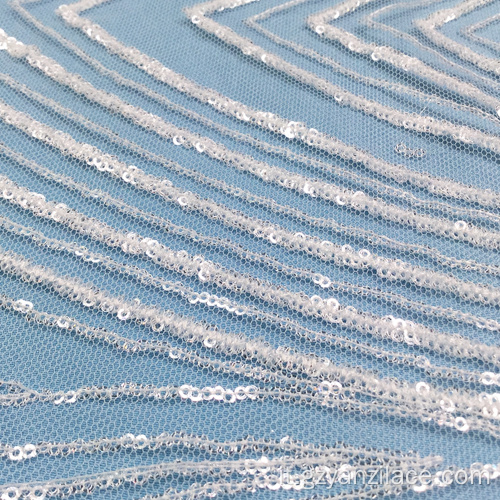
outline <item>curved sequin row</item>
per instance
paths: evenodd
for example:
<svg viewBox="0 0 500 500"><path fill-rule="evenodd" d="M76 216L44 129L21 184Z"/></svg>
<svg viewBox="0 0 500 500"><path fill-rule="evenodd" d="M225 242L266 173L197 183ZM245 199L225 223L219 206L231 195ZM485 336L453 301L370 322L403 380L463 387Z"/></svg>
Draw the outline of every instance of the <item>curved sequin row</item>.
<svg viewBox="0 0 500 500"><path fill-rule="evenodd" d="M275 472L281 468L286 468L293 470L300 466L328 464L333 459L313 458L292 459L285 457L259 461L255 460L214 460L170 462L162 462L151 465L134 467L90 475L60 479L55 479L43 482L34 482L0 486L0 498L10 500L52 497L66 498L76 495L84 495L116 489L126 485L141 486L155 480L178 476L185 478L194 478L201 475L213 478L230 476L235 474L247 476L257 476L264 480L262 484L265 489L272 490L265 485L271 482L266 478L266 474L271 471Z"/></svg>
<svg viewBox="0 0 500 500"><path fill-rule="evenodd" d="M82 283L77 279L58 275L49 269L32 264L20 256L2 253L0 257L0 270L20 277L28 282L45 285L69 300L83 303L89 307L98 308L125 321L134 320L158 333L167 329L170 334L190 342L199 342L220 352L238 354L271 368L302 373L314 378L319 376L331 380L322 382L322 405L342 406L344 400L339 397L340 393L355 400L350 403L354 407L364 408L370 413L376 410L392 415L417 418L456 428L460 431L481 430L494 436L499 435L498 424L500 405L494 396L454 390L441 391L421 381L414 386L398 380L377 378L373 373L337 366L306 354L297 354L276 349L259 340L214 329L177 314L150 306L127 301L95 287ZM317 401L318 394L309 396L303 394L297 396L302 402ZM274 395L278 398L295 398L293 390L288 396L278 389ZM363 398L372 398L371 402L365 403Z"/></svg>
<svg viewBox="0 0 500 500"><path fill-rule="evenodd" d="M244 54L286 74L301 82L311 86L357 110L373 116L397 126L416 131L430 133L440 136L449 136L461 142L477 144L497 152L500 150L494 136L466 127L457 126L450 122L396 110L374 101L356 95L314 74L300 68L286 61L279 56L263 49L250 40L237 34L233 30L207 17L216 11L226 8L233 8L249 3L249 0L214 0L185 9L186 13L194 24L224 41L242 50ZM60 9L67 18L67 22L84 30L93 30L97 27L95 35L87 33L87 36L102 38L102 28L85 19L79 17L78 12L83 10L80 5L101 3L106 0L81 0L76 9L73 5ZM330 34L336 29L326 23L336 15L329 11L312 16L308 20L309 25L317 32L319 26L321 34ZM378 48L381 58L390 53L390 60L403 58L407 66L424 65L418 59L403 55L388 47ZM485 102L498 114L500 109L500 100L483 93L471 85L468 92ZM363 53L365 47L355 36L343 31L341 37L342 41L350 50ZM450 83L455 88L463 88L467 85L462 81L453 79ZM350 0L334 9L347 5L359 6L362 2ZM437 71L440 83L449 77ZM426 66L429 72L436 71ZM116 49L116 45L109 50Z"/></svg>
<svg viewBox="0 0 500 500"><path fill-rule="evenodd" d="M431 94L426 93L421 90L398 83L363 75L341 64L332 58L321 54L312 49L281 37L262 26L259 22L268 19L275 14L312 0L293 0L268 9L245 20L246 24L277 44L288 48L299 54L303 55L317 61L334 69L336 72L349 77L357 82L361 82L371 87L377 87L392 92L411 96L428 103L433 103L459 111L467 112L498 125L499 121L499 116L495 116L476 107L465 104L458 103L450 99ZM371 20L371 15L365 22L370 25L378 24ZM425 0L425 4L436 1L434 0ZM390 8L395 6L389 6L382 9Z"/></svg>
<svg viewBox="0 0 500 500"><path fill-rule="evenodd" d="M500 18L500 13L493 16L482 21L466 27L460 32L474 41L486 46L500 53L500 43L490 39L480 36L475 33L476 31L484 28L493 23L497 23Z"/></svg>
<svg viewBox="0 0 500 500"><path fill-rule="evenodd" d="M366 343L331 333L319 332L303 327L292 320L269 313L263 313L254 307L240 305L225 298L203 292L198 293L179 283L171 283L164 279L156 278L148 273L133 266L122 265L105 256L89 252L84 248L68 244L59 240L47 241L41 234L31 235L39 244L43 243L49 248L60 251L65 250L81 258L84 262L97 263L108 269L131 276L142 284L159 288L163 291L179 294L191 304L199 303L208 307L216 307L238 316L248 316L286 330L294 335L312 342L321 342L392 364L408 366L422 370L427 376L488 386L500 385L500 374L465 370L451 366L434 365L424 356L391 351L378 347L373 347ZM27 321L32 321L42 325L70 332L91 341L98 341L127 353L139 353L166 356L174 360L183 360L214 371L240 375L260 381L264 379L292 384L300 380L270 372L261 368L211 359L182 348L176 347L165 341L134 340L105 329L91 327L66 316L63 317L35 310L31 302L23 300L15 300L5 295L0 295L0 308L21 313ZM30 235L28 231L23 230L22 235ZM205 348L211 344L204 343Z"/></svg>
<svg viewBox="0 0 500 500"><path fill-rule="evenodd" d="M463 298L482 301L488 303L500 302L497 298L487 296L495 293L493 288L480 285L468 285L447 275L441 280L435 280L430 276L439 274L420 267L372 255L368 250L363 250L358 254L338 245L299 233L293 233L277 225L251 218L240 212L229 208L176 187L166 179L161 179L146 173L134 166L128 166L113 156L103 153L92 145L77 142L68 134L55 130L0 102L0 116L7 122L58 149L65 155L69 155L136 188L158 195L169 203L175 203L185 210L193 210L233 228L248 232L256 237L265 239L271 243L286 247L291 250L300 250L325 260L339 259L345 265L356 268L371 267L384 277L407 280L419 286L434 286L441 290L451 291L446 285L450 280L454 282L453 291L457 290L456 284L461 283L460 287L468 292ZM462 221L462 226L454 231L455 235L468 235L467 224ZM491 233L491 237L482 242L495 245L498 233ZM365 195L357 193L356 203L363 205ZM427 282L415 277L423 272L429 277ZM470 286L474 288L472 296L468 298ZM387 270L381 271L384 266L388 266ZM476 232L482 233L480 229L475 228ZM478 297L475 290L480 291ZM485 294L482 290L490 292Z"/></svg>
<svg viewBox="0 0 500 500"><path fill-rule="evenodd" d="M256 383L271 382L299 387L303 381L295 376L290 376L255 365L243 362L228 361L198 354L191 349L175 346L164 340L136 340L128 338L106 329L92 327L67 316L62 316L34 310L32 303L23 299L15 300L4 295L0 295L0 307L4 309L22 314L25 319L47 327L70 333L92 342L99 342L116 350L130 354L139 354L163 356L174 362L187 362L199 368L252 380ZM203 347L211 350L210 343L204 343ZM490 381L485 379L486 374L482 374L482 381Z"/></svg>
<svg viewBox="0 0 500 500"><path fill-rule="evenodd" d="M457 322L472 325L481 329L485 328L491 331L500 331L500 323L494 320L478 317L465 312L416 302L396 294L336 281L328 277L309 270L288 265L264 254L250 251L221 238L204 236L193 230L174 224L169 220L149 212L145 212L139 209L113 197L104 191L92 189L60 173L55 173L48 169L29 160L0 143L0 151L40 176L64 187L80 194L83 198L99 200L103 204L124 214L145 222L152 224L168 234L174 234L207 247L228 249L232 254L239 256L242 260L251 261L259 265L265 264L269 269L277 271L291 277L307 281L324 290L330 289L334 291L360 294L377 298L411 311L418 311L431 317L451 319ZM7 220L2 219L2 227L11 232L17 227ZM60 245L56 244L53 249L60 250ZM24 234L32 234L26 231L24 227ZM37 233L37 242L41 236ZM471 265L471 269L476 269Z"/></svg>
<svg viewBox="0 0 500 500"><path fill-rule="evenodd" d="M13 462L20 462L44 455L48 455L52 457L65 457L75 454L115 453L123 450L152 451L168 448L187 448L211 455L240 456L246 453L255 454L266 454L279 453L297 456L326 457L324 456L337 457L339 461L352 459L363 455L373 460L396 459L403 460L407 464L416 464L425 462L427 466L439 466L442 462L442 457L437 456L421 458L417 452L407 452L403 454L397 451L360 447L356 447L343 443L336 443L332 445L311 444L293 440L288 435L279 440L264 439L248 436L243 439L226 441L219 441L203 436L194 435L181 432L165 433L155 436L135 435L128 433L119 437L107 437L85 441L81 439L69 442L43 442L35 444L31 443L14 446L0 443L0 457Z"/></svg>
<svg viewBox="0 0 500 500"><path fill-rule="evenodd" d="M117 54L159 80L172 86L178 90L211 105L221 112L233 116L242 121L250 123L281 134L288 139L297 139L332 154L363 164L372 171L402 183L409 182L418 187L423 188L436 195L466 200L489 207L500 207L497 194L489 190L483 190L446 179L442 179L410 170L401 165L394 165L374 157L363 151L347 145L336 139L308 127L304 124L284 119L268 112L258 111L222 95L215 91L201 86L163 66L160 62L143 54L135 48L126 47L100 27L86 20L82 20L75 11L84 10L108 0L86 1L64 7L63 11L75 22L81 22L91 25L90 32L94 40L104 44L107 50ZM452 134L456 140L475 143L484 147L500 151L500 145L496 146L497 138L466 127L455 127ZM241 40L232 30L223 27L203 16L203 24L215 30L220 36L227 32ZM242 48L245 52L257 50L252 54L260 60L260 51L264 57L270 55L245 39L241 39ZM408 115L403 121L402 126L411 127L412 119L421 119L420 115ZM217 2L224 6L237 6L242 3L224 1ZM425 133L434 121L431 118L429 124L416 128ZM445 127L441 130L437 121L435 126L444 134ZM88 35L88 27L83 32ZM383 113L381 118L387 117Z"/></svg>
<svg viewBox="0 0 500 500"><path fill-rule="evenodd" d="M244 189L230 185L221 180L209 177L197 171L182 166L160 155L152 153L138 145L116 135L110 130L91 122L84 117L71 111L15 82L7 76L0 74L0 80L6 81L9 85L41 103L49 106L57 112L90 130L95 131L105 136L112 142L131 150L145 158L161 165L171 171L223 192L228 195L237 198L253 205L259 205L277 214L287 216L316 228L323 227L343 236L353 237L357 239L365 239L373 245L383 246L401 253L424 256L444 266L498 276L500 272L499 266L490 265L470 260L460 259L443 255L437 250L426 246L398 241L371 231L357 227L345 226L325 217L313 217L298 209L278 204L275 200L254 194ZM18 153L0 143L0 150L14 160L31 168L33 163L26 160ZM468 209L466 215L482 216L487 215L491 222L498 220L496 216L483 212L471 214ZM153 214L148 214L151 218L155 218ZM459 221L458 225L462 227L463 223ZM440 203L440 209L444 208Z"/></svg>
<svg viewBox="0 0 500 500"><path fill-rule="evenodd" d="M220 386L198 388L187 384L180 386L167 385L159 387L132 383L124 383L116 386L102 387L92 386L66 391L51 391L47 390L37 391L29 389L7 394L0 394L0 406L21 406L34 403L46 403L55 405L72 404L79 402L92 400L103 401L111 401L124 398L141 399L149 399L157 401L166 401L178 399L194 402L211 401L231 404L248 400L263 399L276 393L276 391L254 386L240 386L234 389L225 388Z"/></svg>
<svg viewBox="0 0 500 500"><path fill-rule="evenodd" d="M467 0L450 8L437 11L431 14L427 18L416 20L413 24L434 44L458 56L459 58L476 66L483 71L494 73L496 76L500 76L500 61L478 53L466 46L455 41L438 31L443 25L473 11L478 8L491 4L495 0Z"/></svg>
<svg viewBox="0 0 500 500"><path fill-rule="evenodd" d="M107 387L90 386L67 391L32 390L17 382L0 382L0 388L8 388L9 392L0 394L0 406L18 407L36 403L42 403L56 405L72 405L80 402L89 401L109 402L122 399L164 401L179 399L197 404L207 402L218 404L229 404L240 403L247 400L255 401L274 400L282 403L315 406L325 409L340 409L344 411L354 411L364 416L383 414L398 418L415 418L427 423L432 422L464 432L475 430L489 433L492 437L499 438L498 426L493 420L498 420L498 401L493 397L485 394L480 397L483 408L482 417L486 417L483 422L480 415L474 416L473 409L462 404L462 410L457 410L451 392L444 392L446 399L439 400L439 395L435 395L444 411L426 411L426 408L418 405L406 405L400 400L402 406L392 405L386 401L367 401L350 392L360 390L352 380L348 389L338 382L322 382L311 388L306 381L291 387L274 387L238 386L234 390L219 386L199 388L188 384L180 386L159 386L130 383ZM425 395L432 390L427 384L420 382L416 386L417 393ZM497 408L497 413L492 417L491 408ZM26 450L20 450L23 457ZM330 453L321 455L329 457Z"/></svg>
<svg viewBox="0 0 500 500"><path fill-rule="evenodd" d="M365 15L361 21L365 25L371 28L388 32L400 39L408 40L412 45L418 49L428 53L444 62L446 66L456 71L461 74L466 74L472 80L479 82L478 87L490 93L494 90L500 90L500 83L488 75L480 74L476 71L456 62L450 58L446 51L441 51L425 42L426 40L421 38L417 29L415 34L396 29L394 26L376 21L375 18L383 12L386 13L391 10L407 11L419 8L438 5L434 0L420 0L410 4L405 2L397 3L381 7ZM498 120L499 117L491 116L491 120Z"/></svg>
<svg viewBox="0 0 500 500"><path fill-rule="evenodd" d="M426 210L437 210L442 213L455 218L463 216L490 220L498 223L499 217L491 213L470 208L458 207L453 207L435 200L422 200L401 189L390 186L370 177L365 177L361 175L307 156L292 151L286 148L272 145L246 134L230 129L180 105L172 102L164 96L141 84L124 77L119 73L104 66L97 60L89 56L76 45L62 36L54 30L44 25L25 9L21 6L23 2L35 3L40 0L13 0L12 5L28 22L48 36L52 38L90 65L100 73L112 79L121 85L132 88L180 114L196 121L223 134L262 150L329 173L381 194L399 199L409 206ZM108 130L63 107L58 103L37 93L18 83L7 75L0 74L0 79L13 88L34 99L57 110L57 112L88 127L94 128L114 142L128 148L132 147L136 151L140 151L144 155L144 150L138 146L114 134ZM384 169L388 171L387 164Z"/></svg>
<svg viewBox="0 0 500 500"><path fill-rule="evenodd" d="M65 205L52 202L46 202L43 196L29 191L0 176L0 196L34 214L66 225L84 235L133 255L140 255L165 268L181 272L186 276L197 276L201 282L210 282L239 293L249 293L267 302L289 308L309 316L318 317L331 323L358 330L362 333L435 350L441 353L455 356L476 358L495 365L500 363L496 347L470 341L458 335L445 334L412 322L393 318L388 320L370 313L360 312L353 308L343 306L334 298L324 299L318 296L310 297L302 293L293 292L222 267L199 256L192 257L186 252L175 252L151 238L144 238L136 234L127 234L116 230L102 222L88 217L71 209Z"/></svg>
<svg viewBox="0 0 500 500"><path fill-rule="evenodd" d="M296 482L305 468L339 467L341 463L335 453L328 457L319 456L313 457L272 457L263 456L259 459L208 460L192 461L164 462L91 475L46 481L0 486L1 499L17 500L21 498L42 498L56 496L64 498L74 495L85 494L119 488L125 485L143 485L152 481L176 475L187 478L199 476L209 476L213 479L235 476L244 478L247 482L255 483L255 489L273 491L279 490L304 489L304 485ZM365 458L353 456L353 467L365 472L374 467L390 471L395 468L393 457L386 457L374 454ZM429 466L435 468L432 457L407 461L405 454L397 455L396 462L414 469L417 474ZM289 481L285 482L279 478L279 472L284 470L289 472ZM148 496L143 498L176 498L163 495L159 497ZM209 493L213 490L200 488L200 492ZM195 482L195 491L199 488ZM342 443L339 447L342 454Z"/></svg>
<svg viewBox="0 0 500 500"><path fill-rule="evenodd" d="M345 411L354 411L366 416L377 414L386 414L397 417L414 418L427 422L433 421L439 425L453 428L462 432L466 432L472 429L490 433L495 439L500 436L497 426L492 422L483 424L471 415L467 415L467 420L461 416L455 417L444 412L440 416L430 412L426 415L419 413L418 409L411 407L398 408L378 401L363 401L350 394L337 382L322 382L310 391L305 382L295 387L274 387L238 386L234 390L219 386L199 388L188 384L180 386L159 386L129 383L113 386L90 386L67 391L32 390L15 381L8 382L0 381L0 387L9 388L9 393L0 394L0 406L17 407L33 404L72 405L86 401L110 402L122 399L163 401L180 400L197 404L209 402L213 404L232 404L247 401L263 401L269 399L284 403L310 406L314 405L324 409L341 409ZM33 459L33 444L27 449L16 449L13 454L14 460L24 457ZM441 402L442 406L451 404L449 399ZM319 457L331 457L331 453L322 453ZM417 385L417 389L422 393L421 386ZM471 413L470 407L466 412Z"/></svg>
<svg viewBox="0 0 500 500"><path fill-rule="evenodd" d="M39 67L50 77L109 109L118 112L138 125L154 132L164 138L170 139L177 145L193 148L202 154L207 154L212 158L225 163L245 173L249 173L266 182L271 182L290 190L342 206L346 205L353 210L389 220L405 226L409 226L421 232L434 234L488 248L500 248L500 234L469 225L464 221L453 222L415 213L373 198L360 191L354 192L320 180L312 179L285 170L254 159L249 156L232 151L208 138L200 136L166 122L159 117L127 103L115 96L104 91L97 89L77 75L69 73L53 60L42 56L36 57L32 54L37 51L21 44L27 60L32 64ZM53 139L49 143L66 154L74 153L76 141L68 134L62 134L58 131L33 119L28 115L18 111L4 103L0 103L0 116L8 123L41 140ZM12 39L7 46L7 50L14 54L20 45Z"/></svg>
<svg viewBox="0 0 500 500"><path fill-rule="evenodd" d="M355 53L370 56L373 61L385 63L428 80L455 93L458 93L468 99L473 99L500 116L500 102L498 98L486 94L477 87L464 81L437 70L415 57L409 56L402 52L389 46L384 46L365 42L352 33L331 24L331 22L374 0L348 0L323 11L309 16L306 23L313 31L326 38L336 41ZM467 143L468 139L464 136L458 139ZM437 134L441 135L444 131L438 129ZM415 130L420 130L416 124Z"/></svg>

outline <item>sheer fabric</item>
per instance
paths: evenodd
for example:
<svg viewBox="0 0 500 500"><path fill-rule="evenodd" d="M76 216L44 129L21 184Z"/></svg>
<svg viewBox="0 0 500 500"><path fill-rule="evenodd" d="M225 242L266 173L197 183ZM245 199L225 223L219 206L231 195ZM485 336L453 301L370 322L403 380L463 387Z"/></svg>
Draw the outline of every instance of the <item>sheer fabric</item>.
<svg viewBox="0 0 500 500"><path fill-rule="evenodd" d="M215 0L211 1L81 0L63 6L59 0L3 0L0 7L0 498L303 498L373 498L498 499L500 416L500 176L500 41L498 0L434 1Z"/></svg>

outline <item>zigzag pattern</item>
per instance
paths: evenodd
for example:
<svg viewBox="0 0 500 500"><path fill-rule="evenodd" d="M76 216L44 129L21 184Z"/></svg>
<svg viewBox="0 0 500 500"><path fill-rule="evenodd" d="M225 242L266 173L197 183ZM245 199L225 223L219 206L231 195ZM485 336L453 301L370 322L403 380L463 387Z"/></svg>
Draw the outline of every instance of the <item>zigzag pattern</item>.
<svg viewBox="0 0 500 500"><path fill-rule="evenodd" d="M13 0L0 4L0 410L4 424L0 442L0 500L82 497L164 499L231 497L364 499L426 493L434 499L465 494L478 499L498 497L500 418L500 176L500 74L497 0L428 0L393 2L377 0L222 0L174 2L115 0Z"/></svg>

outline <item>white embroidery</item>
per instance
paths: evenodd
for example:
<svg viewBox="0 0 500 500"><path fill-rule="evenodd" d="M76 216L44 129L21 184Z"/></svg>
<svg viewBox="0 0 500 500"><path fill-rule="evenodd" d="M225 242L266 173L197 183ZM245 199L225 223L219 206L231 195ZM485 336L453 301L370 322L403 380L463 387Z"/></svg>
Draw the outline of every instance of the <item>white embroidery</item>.
<svg viewBox="0 0 500 500"><path fill-rule="evenodd" d="M292 132L294 138L330 153L362 163L371 170L400 182L408 182L427 189L436 194L448 197L462 197L461 193L467 193L466 198L488 206L498 206L498 196L485 192L481 195L479 190L461 185L448 180L441 180L410 171L399 165L394 165L375 158L368 154L297 122L292 122L267 112L254 110L244 105L219 94L215 91L206 89L167 68L157 61L141 53L136 49L125 46L94 23L79 17L77 13L109 0L89 1L85 0L76 4L65 6L59 11L65 20L75 26L82 24L83 32L89 34L83 27L89 28L94 35L95 40L133 64L137 65L161 81L173 86L179 90L210 104L220 111L231 115L243 121L249 121L254 124L282 134L289 139ZM477 144L500 152L500 142L496 146L496 138L466 127L454 127L450 124L450 133L460 141ZM438 124L433 128L434 119L419 118L421 125L411 122L415 117L407 116L400 119L398 114L398 119L393 121L401 126L409 127L424 132L432 131L439 134L446 134L445 129ZM206 10L203 10L203 21L196 25L218 34L220 39L222 27L204 16ZM260 60L260 53L267 54L252 43L243 40L243 48L248 45L247 49L251 49L250 55ZM237 2L222 2L220 6L241 5ZM210 4L210 13L220 5ZM375 115L381 118L387 118L386 113ZM374 104L375 108L364 111L369 112L379 108ZM231 35L238 36L231 31Z"/></svg>

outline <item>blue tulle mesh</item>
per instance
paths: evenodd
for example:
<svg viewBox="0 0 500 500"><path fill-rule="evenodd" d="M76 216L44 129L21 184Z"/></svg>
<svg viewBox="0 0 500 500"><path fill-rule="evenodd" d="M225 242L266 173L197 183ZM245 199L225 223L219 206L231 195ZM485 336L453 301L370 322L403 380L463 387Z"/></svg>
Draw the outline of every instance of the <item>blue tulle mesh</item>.
<svg viewBox="0 0 500 500"><path fill-rule="evenodd" d="M260 221L378 255L499 289L498 247L469 243L364 213L263 180L158 135L68 89L5 50L0 50L0 72L26 87L142 148L138 151L96 129L84 125L1 79L0 99L13 108L152 175ZM181 250L296 293L336 298L340 303L381 317L390 315L496 347L499 333L453 317L452 310L490 320L499 320L498 306L468 301L458 295L379 278L376 272L345 267L250 234L106 175L0 120L0 142L29 160L158 217L212 239L211 243L160 228L154 221L131 216L65 185L38 175L5 152L0 157L0 174L24 187L124 232L151 238L176 251ZM250 57L195 25L183 11L199 1L111 0L82 13L124 44L150 56L193 81L252 108L297 121L388 162L495 193L500 192L499 153L456 138L418 133L366 114ZM278 441L286 437L306 443L376 448L443 456L444 466L470 467L475 462L498 464L498 439L487 432L462 432L412 418L396 418L383 412L365 416L358 411L271 400L223 403L123 398L115 401L96 400L57 405L40 402L1 408L1 444L14 446L43 442L66 442L113 437L181 432L221 441L242 440L247 436ZM455 223L458 219L499 236L499 204L488 208L467 199L442 197L423 188L375 173L364 165L225 114L213 106L164 84L66 24L55 12L61 2L49 0L20 4L41 24L36 26L5 0L0 3L0 26L7 35L33 46L91 84L171 123L260 161L303 176L363 192L397 207ZM341 44L319 36L305 24L310 15L332 7L332 1L302 1L256 22L270 33L338 63L342 68L379 81L378 87L276 41L247 21L284 0L264 0L210 14L211 18L273 54L352 93L397 110L446 121L499 138L499 115L473 98L349 50ZM254 384L264 388L274 384L217 372L163 355L120 351L102 342L81 338L73 332L39 324L13 310L0 308L0 378L35 390L68 391L90 386L111 386L129 383L157 386L235 387ZM373 377L393 377L414 384L423 380L439 388L495 392L495 387L464 383L451 377L434 379L420 369L318 341L306 340L281 324L182 299L178 293L142 283L134 277L36 243L29 235L15 234L3 225L0 229L0 250L14 253L55 272L91 284L125 300L169 310L220 330L267 342L281 353L288 347L326 359L341 366L374 371ZM341 335L373 348L426 356L431 364L497 374L499 366L367 335L259 298L245 289L237 293L163 267L152 261L112 247L1 199L0 216L55 240L79 245L158 278L181 283L196 292L222 296L316 332ZM334 23L365 41L398 49L500 101L499 77L430 42L413 23L458 2L449 0L437 2L404 2L372 17L393 31L367 26L365 17L391 4L373 1ZM174 461L222 460L221 455L180 447L42 456L18 462L0 458L1 485L68 478ZM225 356L204 346L119 318L60 296L43 283L30 283L0 271L0 295L31 302L36 310L66 317L143 342L163 339L212 359L242 360L237 354ZM214 480L200 472L193 477L170 476L135 485L95 489L92 498L139 498ZM483 56L499 59L498 50L464 35L466 27L498 14L500 3L495 0L445 25L439 32ZM236 196L168 167L168 161L306 214L308 222ZM99 71L52 37L46 28L51 28L104 66L168 99L162 102ZM427 498L497 499L499 484L432 488ZM246 250L295 269L313 271L342 284L329 290L244 254ZM295 498L339 494L352 488L339 485L294 491L256 489L257 498ZM429 204L415 208L402 196L393 196L382 187L396 188ZM476 33L500 44L497 22ZM450 267L433 258L433 251L461 261ZM438 202L469 215L458 217L440 210ZM494 271L481 273L467 265L467 260L480 263ZM393 301L394 296L423 304L421 309ZM407 245L397 248L369 235L377 235ZM401 143L407 151L422 151L422 158L401 154ZM311 223L312 219L337 222L338 227ZM178 110L189 110L208 120L200 120ZM442 308L440 316L427 313L431 307ZM316 165L299 160L299 156L319 161ZM249 458L261 458L262 451L248 453ZM411 244L423 249L421 253L411 250ZM341 167L335 174L327 166Z"/></svg>

